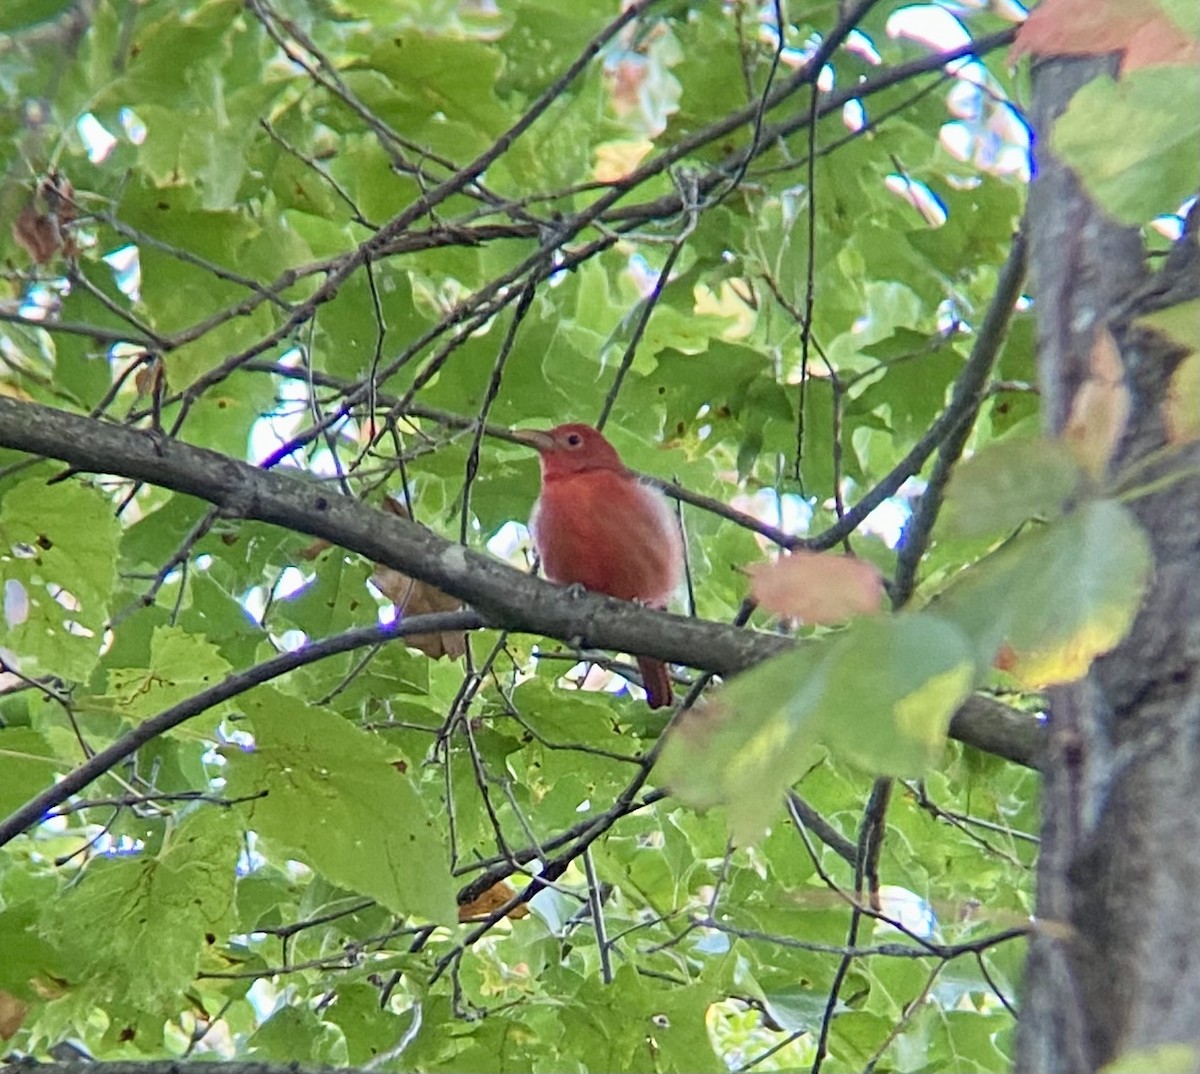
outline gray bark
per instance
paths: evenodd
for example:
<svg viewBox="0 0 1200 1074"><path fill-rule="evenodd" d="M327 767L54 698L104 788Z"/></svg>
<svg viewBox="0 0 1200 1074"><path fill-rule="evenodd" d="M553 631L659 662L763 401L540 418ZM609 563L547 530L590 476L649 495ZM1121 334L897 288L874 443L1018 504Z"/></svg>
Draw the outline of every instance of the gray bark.
<svg viewBox="0 0 1200 1074"><path fill-rule="evenodd" d="M1117 482L1139 461L1138 487L1164 478L1157 490L1128 500L1150 537L1156 560L1154 580L1130 635L1116 650L1097 661L1084 681L1051 692L1048 749L1044 757L1043 826L1037 897L1038 926L1030 947L1018 1035L1017 1068L1042 1074L1092 1071L1123 1054L1174 1042L1200 1047L1200 925L1195 904L1200 885L1200 485L1195 444L1166 451L1161 408L1180 348L1136 325L1137 317L1200 295L1200 260L1194 211L1184 237L1156 275L1149 272L1138 230L1118 226L1090 201L1076 179L1045 147L1051 123L1078 87L1107 71L1108 60L1055 60L1034 67L1034 125L1041 138L1029 208L1032 274L1039 319L1039 363L1049 433L1060 432L1085 375L1096 329L1107 326L1116 341L1132 398L1132 414L1109 469Z"/></svg>

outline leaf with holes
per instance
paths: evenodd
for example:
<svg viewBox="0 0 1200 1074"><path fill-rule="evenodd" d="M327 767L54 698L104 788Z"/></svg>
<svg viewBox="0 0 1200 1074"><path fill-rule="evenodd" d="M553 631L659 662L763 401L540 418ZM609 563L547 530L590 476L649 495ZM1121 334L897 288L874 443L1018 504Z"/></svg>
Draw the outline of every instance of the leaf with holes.
<svg viewBox="0 0 1200 1074"><path fill-rule="evenodd" d="M115 576L119 527L111 502L99 492L76 481L47 485L43 479L31 479L6 492L0 511L0 572L4 580L5 646L18 657L22 672L32 675L50 673L66 679L84 680L98 661Z"/></svg>

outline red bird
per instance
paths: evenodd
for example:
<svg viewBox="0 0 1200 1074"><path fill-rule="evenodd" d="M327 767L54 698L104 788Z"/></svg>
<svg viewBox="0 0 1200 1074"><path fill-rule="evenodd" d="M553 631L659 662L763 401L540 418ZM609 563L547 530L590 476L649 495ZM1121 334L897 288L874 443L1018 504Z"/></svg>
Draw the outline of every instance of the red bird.
<svg viewBox="0 0 1200 1074"><path fill-rule="evenodd" d="M664 609L680 580L683 567L683 546L679 526L663 495L628 471L613 447L597 429L583 424L564 424L547 431L517 431L515 437L540 452L541 491L529 524L546 578L561 584L580 584L589 590ZM671 681L664 662L640 655L637 659L651 709L672 703Z"/></svg>

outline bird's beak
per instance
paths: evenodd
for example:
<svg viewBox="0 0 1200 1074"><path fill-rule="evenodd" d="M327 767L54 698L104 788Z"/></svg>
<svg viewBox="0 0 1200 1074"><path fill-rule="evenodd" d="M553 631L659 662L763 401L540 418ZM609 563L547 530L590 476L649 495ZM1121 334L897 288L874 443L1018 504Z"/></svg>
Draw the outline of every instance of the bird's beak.
<svg viewBox="0 0 1200 1074"><path fill-rule="evenodd" d="M512 430L512 438L540 452L544 452L554 450L556 444L549 432L541 430Z"/></svg>

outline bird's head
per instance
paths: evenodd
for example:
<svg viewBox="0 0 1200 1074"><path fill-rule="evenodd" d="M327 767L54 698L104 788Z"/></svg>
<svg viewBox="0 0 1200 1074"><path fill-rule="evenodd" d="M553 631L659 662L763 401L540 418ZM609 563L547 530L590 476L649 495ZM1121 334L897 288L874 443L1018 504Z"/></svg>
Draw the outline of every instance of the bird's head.
<svg viewBox="0 0 1200 1074"><path fill-rule="evenodd" d="M626 468L614 448L596 428L580 423L559 425L551 430L516 430L513 438L539 451L543 480L592 470L609 470L625 472Z"/></svg>

